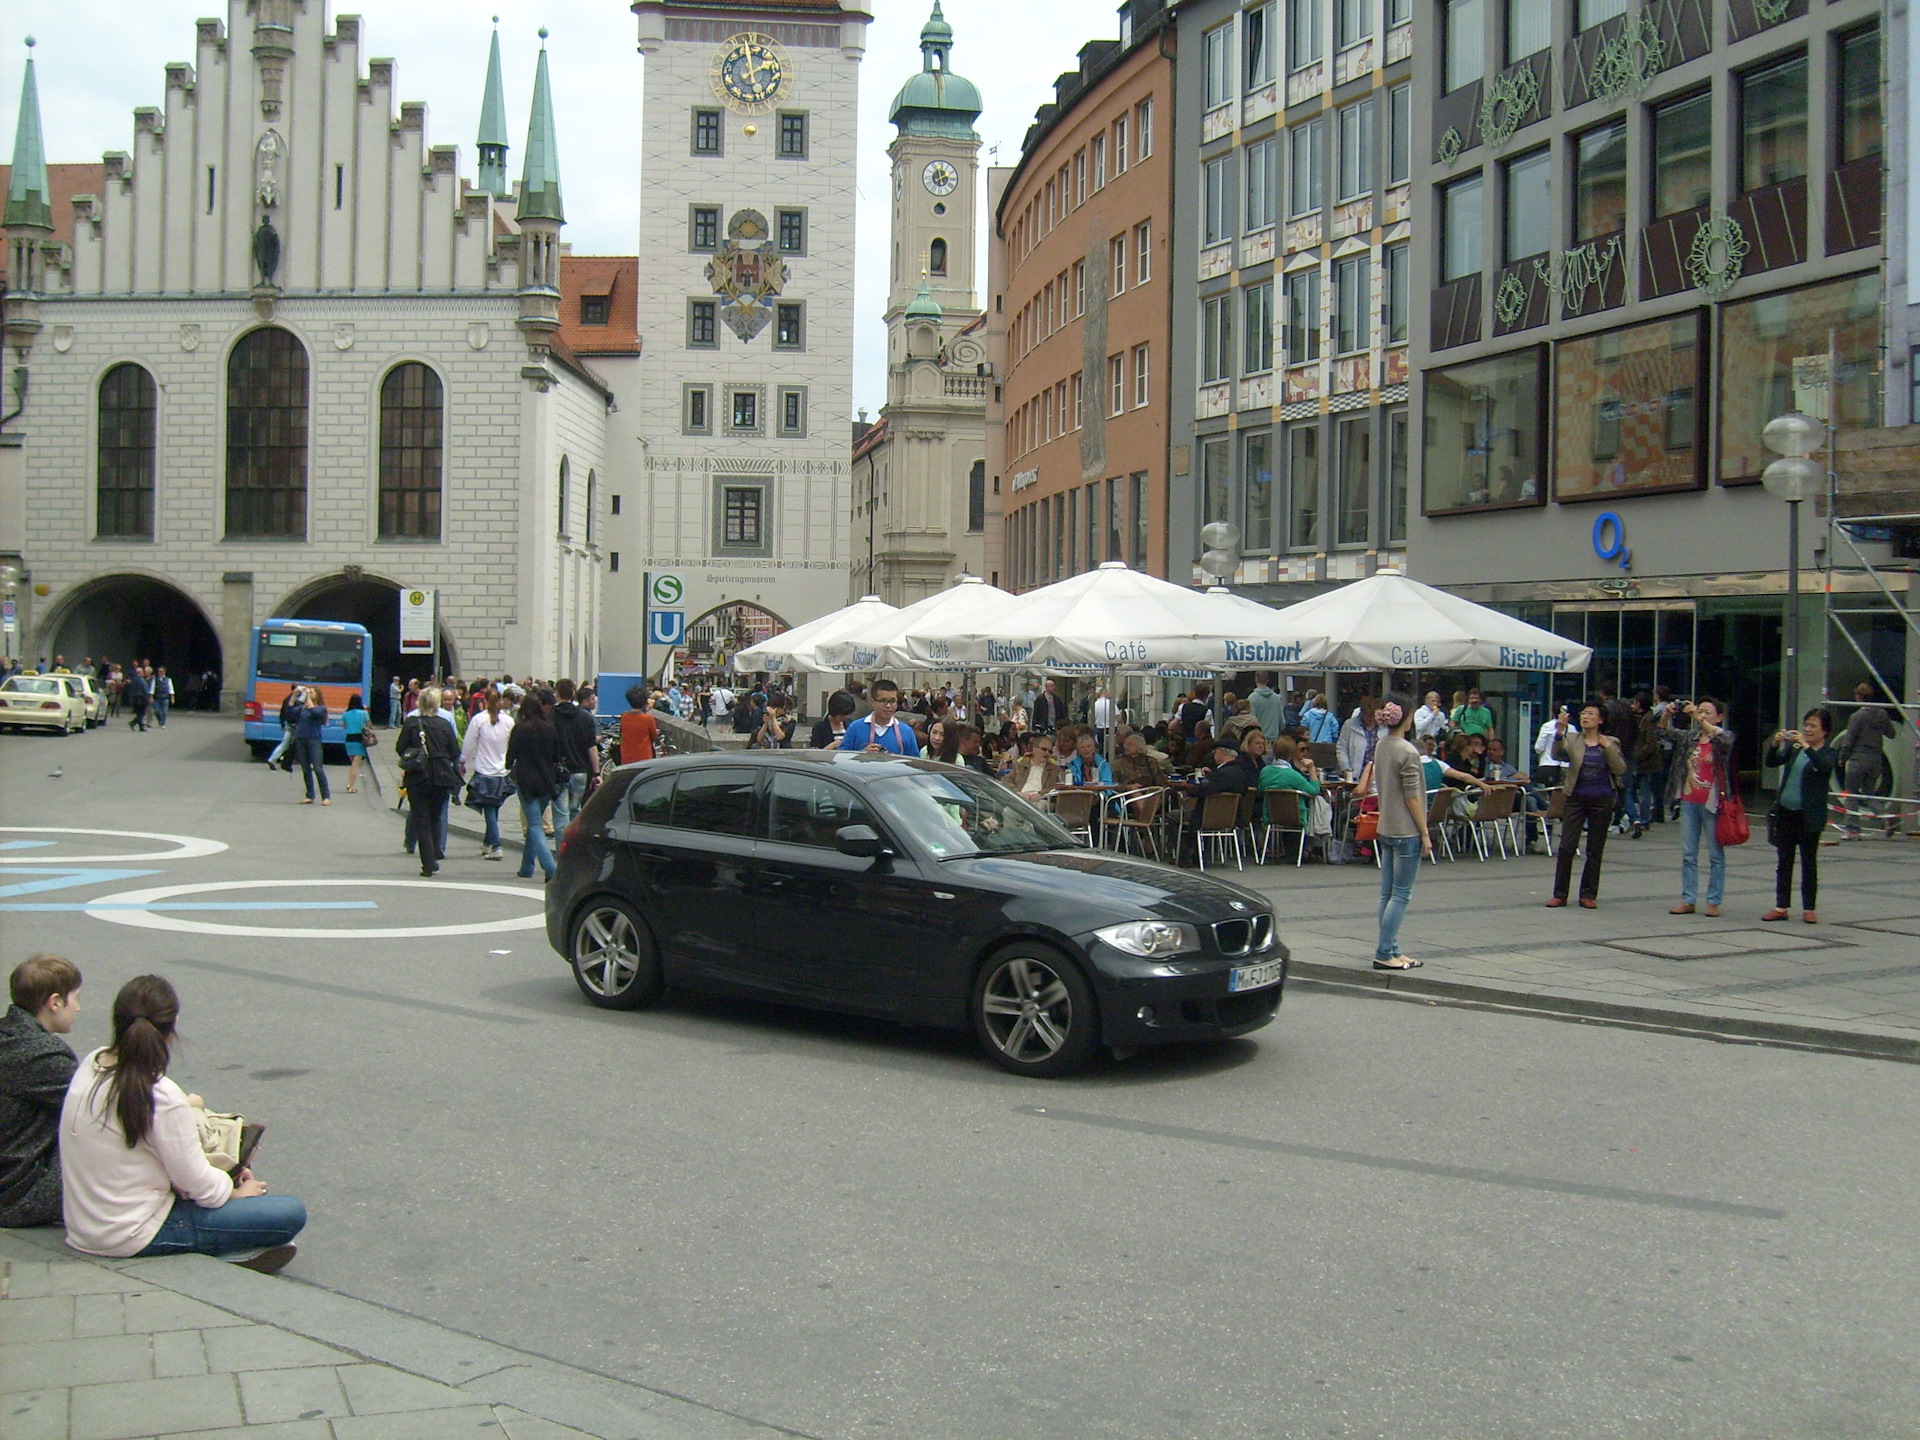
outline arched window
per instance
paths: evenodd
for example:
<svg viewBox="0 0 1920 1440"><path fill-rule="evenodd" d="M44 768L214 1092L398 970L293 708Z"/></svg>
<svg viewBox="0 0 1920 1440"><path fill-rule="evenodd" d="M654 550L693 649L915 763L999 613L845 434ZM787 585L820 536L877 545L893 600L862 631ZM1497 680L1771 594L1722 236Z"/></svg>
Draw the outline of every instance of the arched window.
<svg viewBox="0 0 1920 1440"><path fill-rule="evenodd" d="M109 370L100 383L98 401L97 454L97 535L103 538L152 538L154 533L155 435L156 388L150 373L137 363L122 363Z"/></svg>
<svg viewBox="0 0 1920 1440"><path fill-rule="evenodd" d="M229 537L305 538L306 525L308 420L308 358L304 345L289 331L271 326L248 333L235 345L228 362L226 533Z"/></svg>
<svg viewBox="0 0 1920 1440"><path fill-rule="evenodd" d="M379 534L382 538L440 539L443 484L443 388L439 376L424 363L408 362L394 367L383 380L380 397Z"/></svg>
<svg viewBox="0 0 1920 1440"><path fill-rule="evenodd" d="M558 473L558 504L557 508L558 528L558 535L563 539L567 538L569 531L569 495L570 467L568 458L563 456L560 462Z"/></svg>
<svg viewBox="0 0 1920 1440"><path fill-rule="evenodd" d="M589 545L593 544L595 533L595 515L597 500L597 473L591 468L587 478L586 491L585 540Z"/></svg>
<svg viewBox="0 0 1920 1440"><path fill-rule="evenodd" d="M948 269L948 246L946 240L937 238L931 241L929 256L929 270L931 275L946 276Z"/></svg>

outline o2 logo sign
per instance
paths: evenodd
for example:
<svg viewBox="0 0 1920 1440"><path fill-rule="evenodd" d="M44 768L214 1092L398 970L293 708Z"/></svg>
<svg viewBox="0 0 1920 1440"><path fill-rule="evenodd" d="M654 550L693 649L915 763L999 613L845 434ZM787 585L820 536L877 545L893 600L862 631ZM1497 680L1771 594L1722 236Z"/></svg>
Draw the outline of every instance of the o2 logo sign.
<svg viewBox="0 0 1920 1440"><path fill-rule="evenodd" d="M1629 570L1631 565L1631 550L1627 547L1624 522L1616 512L1606 511L1596 517L1592 530L1592 547L1597 557L1603 561L1616 562L1622 571Z"/></svg>

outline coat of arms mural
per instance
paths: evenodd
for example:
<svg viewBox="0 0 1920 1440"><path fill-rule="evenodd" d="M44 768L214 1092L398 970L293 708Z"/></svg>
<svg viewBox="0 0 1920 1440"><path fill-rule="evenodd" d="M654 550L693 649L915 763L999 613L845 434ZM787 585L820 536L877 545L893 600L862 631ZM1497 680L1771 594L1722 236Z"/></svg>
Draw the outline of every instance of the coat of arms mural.
<svg viewBox="0 0 1920 1440"><path fill-rule="evenodd" d="M720 318L741 341L751 341L772 319L774 298L782 294L787 278L787 265L774 242L764 217L754 210L736 212L728 223L726 240L706 266L706 274L715 294L721 298Z"/></svg>

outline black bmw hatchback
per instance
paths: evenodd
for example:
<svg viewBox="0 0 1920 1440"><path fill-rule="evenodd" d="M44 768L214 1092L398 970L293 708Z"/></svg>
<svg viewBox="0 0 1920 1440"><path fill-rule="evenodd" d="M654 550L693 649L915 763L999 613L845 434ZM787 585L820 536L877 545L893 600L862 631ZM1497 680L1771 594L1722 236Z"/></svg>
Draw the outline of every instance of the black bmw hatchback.
<svg viewBox="0 0 1920 1440"><path fill-rule="evenodd" d="M1014 1073L1051 1077L1079 1067L1101 1044L1118 1048L1239 1036L1269 1023L1279 1007L1288 961L1266 899L1222 880L1082 847L1053 819L990 778L936 762L848 752L758 751L661 759L613 771L566 832L545 905L548 937L593 1005L639 1009L669 988L746 996L972 1031L994 1061Z"/></svg>

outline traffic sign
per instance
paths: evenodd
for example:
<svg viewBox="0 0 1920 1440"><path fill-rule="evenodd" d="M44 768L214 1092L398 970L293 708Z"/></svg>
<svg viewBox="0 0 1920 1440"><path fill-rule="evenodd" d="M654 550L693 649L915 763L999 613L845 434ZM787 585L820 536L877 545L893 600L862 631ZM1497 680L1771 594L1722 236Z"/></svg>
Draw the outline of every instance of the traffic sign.
<svg viewBox="0 0 1920 1440"><path fill-rule="evenodd" d="M653 576L650 586L651 605L664 609L677 605L684 596L684 583L678 575L666 573Z"/></svg>
<svg viewBox="0 0 1920 1440"><path fill-rule="evenodd" d="M685 630L685 612L677 610L652 610L648 616L648 640L650 644L673 646L682 642Z"/></svg>

